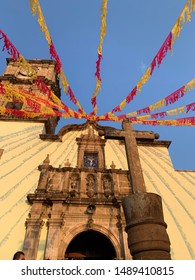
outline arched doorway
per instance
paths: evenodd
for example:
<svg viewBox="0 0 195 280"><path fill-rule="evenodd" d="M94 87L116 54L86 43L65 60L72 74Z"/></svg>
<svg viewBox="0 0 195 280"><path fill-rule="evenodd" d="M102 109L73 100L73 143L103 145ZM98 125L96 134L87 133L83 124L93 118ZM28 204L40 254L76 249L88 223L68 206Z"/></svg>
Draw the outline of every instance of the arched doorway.
<svg viewBox="0 0 195 280"><path fill-rule="evenodd" d="M112 243L111 242L105 235L97 231L92 230L88 230L80 233L72 240L67 248L65 255L65 259L75 259L96 260L111 260L115 258L116 258L116 253Z"/></svg>

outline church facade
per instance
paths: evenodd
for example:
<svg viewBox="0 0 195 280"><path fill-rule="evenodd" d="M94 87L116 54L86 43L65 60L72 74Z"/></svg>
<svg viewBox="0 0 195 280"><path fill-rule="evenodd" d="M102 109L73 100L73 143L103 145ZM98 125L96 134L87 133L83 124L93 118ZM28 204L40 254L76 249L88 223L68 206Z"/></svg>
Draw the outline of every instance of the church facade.
<svg viewBox="0 0 195 280"><path fill-rule="evenodd" d="M15 251L24 250L27 259L51 259L55 260L72 259L101 259L105 260L116 259L123 259L127 260L136 259L195 259L195 206L194 201L195 171L179 171L174 169L168 150L171 141L160 140L158 135L151 131L139 131L125 130L125 123L121 130L102 126L92 121L87 121L82 124L65 125L56 134L57 117L26 119L0 114L0 229L0 259L11 259ZM31 83L26 75L20 71L17 63L8 58L4 74L0 78L0 82L4 84L13 84L39 94L38 89ZM29 60L29 62L59 98L60 90L55 69L55 62L48 60ZM25 109L20 102L9 102L0 105L8 108ZM138 186L137 190L134 186L135 180ZM133 138L127 138L130 133Z"/></svg>

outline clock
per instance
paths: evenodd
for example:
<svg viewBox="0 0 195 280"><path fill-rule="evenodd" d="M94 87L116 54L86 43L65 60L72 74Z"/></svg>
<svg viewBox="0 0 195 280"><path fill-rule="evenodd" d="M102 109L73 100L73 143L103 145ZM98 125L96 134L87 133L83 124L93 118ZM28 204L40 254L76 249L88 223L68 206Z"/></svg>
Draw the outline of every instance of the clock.
<svg viewBox="0 0 195 280"><path fill-rule="evenodd" d="M28 78L32 77L33 74L37 72L37 69L34 67L32 67L32 71L30 67L30 69L24 69L26 68L22 69L23 68L19 69L19 71L17 77L20 78L24 78L24 77Z"/></svg>
<svg viewBox="0 0 195 280"><path fill-rule="evenodd" d="M31 76L32 75L32 71L28 71L28 70L21 69L19 72L20 75L25 76Z"/></svg>

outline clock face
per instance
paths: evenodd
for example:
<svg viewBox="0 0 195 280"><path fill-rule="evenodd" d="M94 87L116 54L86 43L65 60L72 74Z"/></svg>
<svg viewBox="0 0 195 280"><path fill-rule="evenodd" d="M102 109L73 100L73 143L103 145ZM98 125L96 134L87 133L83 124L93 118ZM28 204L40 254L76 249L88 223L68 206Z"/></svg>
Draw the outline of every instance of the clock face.
<svg viewBox="0 0 195 280"><path fill-rule="evenodd" d="M18 73L18 77L27 77L27 78L32 76L34 73L35 72L37 72L37 69L34 67L32 67L32 70L28 69L20 69Z"/></svg>
<svg viewBox="0 0 195 280"><path fill-rule="evenodd" d="M21 69L19 72L20 75L25 76L31 76L32 74L32 72L30 71L25 70Z"/></svg>

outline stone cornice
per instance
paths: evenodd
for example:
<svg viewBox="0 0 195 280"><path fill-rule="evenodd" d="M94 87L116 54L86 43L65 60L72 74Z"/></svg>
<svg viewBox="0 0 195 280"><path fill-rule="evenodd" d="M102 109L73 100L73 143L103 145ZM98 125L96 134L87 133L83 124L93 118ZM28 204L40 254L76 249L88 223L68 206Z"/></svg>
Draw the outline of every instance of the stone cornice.
<svg viewBox="0 0 195 280"><path fill-rule="evenodd" d="M85 129L90 125L95 129L101 134L104 130L108 129L109 130L117 130L113 127L107 126L102 126L97 123L98 122L90 121L89 120L82 124L77 124L67 125L61 128L59 132L58 133L59 137L61 137L61 138L67 133L71 131L81 131ZM134 130L136 140L152 140L157 139L159 138L159 134L155 133L152 131L146 131Z"/></svg>
<svg viewBox="0 0 195 280"><path fill-rule="evenodd" d="M104 197L100 198L97 197L92 200L91 198L72 198L60 192L58 193L44 193L38 192L34 194L29 194L27 195L27 199L30 204L32 204L35 202L41 202L45 204L46 205L50 206L54 203L60 202L64 204L70 204L81 205L81 203L84 205L88 205L92 203L96 205L101 205L110 204L115 205L115 201L113 197L107 198ZM117 202L119 202L120 203L124 196L123 195L119 195L118 197L117 195Z"/></svg>
<svg viewBox="0 0 195 280"><path fill-rule="evenodd" d="M22 122L20 121L25 122L30 122L37 123L35 122L43 123L47 122L47 119L49 118L39 117L38 117L31 119L21 117L13 116L9 116L3 115L5 116L0 115L0 120L5 121L9 121L7 122L11 121Z"/></svg>
<svg viewBox="0 0 195 280"><path fill-rule="evenodd" d="M26 61L32 64L45 64L56 65L56 62L54 60L42 59L25 59ZM6 58L7 64L7 66L10 62L14 62L15 61L11 58ZM17 63L16 61L15 63Z"/></svg>
<svg viewBox="0 0 195 280"><path fill-rule="evenodd" d="M41 140L51 142L61 142L61 140L59 136L54 134L40 134L39 136Z"/></svg>
<svg viewBox="0 0 195 280"><path fill-rule="evenodd" d="M137 142L138 146L147 146L160 147L164 147L169 148L169 147L172 142L173 141L162 140L148 141L142 140L138 140Z"/></svg>

